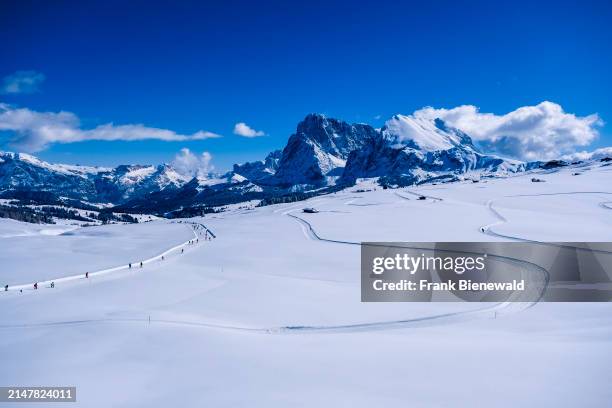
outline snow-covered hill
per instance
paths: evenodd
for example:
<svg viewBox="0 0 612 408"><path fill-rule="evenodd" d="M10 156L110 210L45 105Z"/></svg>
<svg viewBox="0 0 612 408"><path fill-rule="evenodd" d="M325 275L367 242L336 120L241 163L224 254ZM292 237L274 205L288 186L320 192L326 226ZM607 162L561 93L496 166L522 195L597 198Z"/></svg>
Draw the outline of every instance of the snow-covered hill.
<svg viewBox="0 0 612 408"><path fill-rule="evenodd" d="M61 235L47 235L35 225L0 225L0 284L29 284L22 290L0 291L0 383L73 385L78 388L78 402L58 406L109 407L364 407L383 406L448 407L609 407L610 351L612 347L612 306L611 302L539 303L531 307L521 303L364 303L360 301L360 245L361 241L508 241L524 239L546 241L612 241L612 167L601 161L483 180L382 190L373 180L360 181L356 186L303 202L229 211L188 220L205 224L218 238L192 244L138 267L139 263L194 237L186 223L176 224L164 220L143 224L84 228ZM123 266L115 272L85 278L84 272ZM68 276L76 279L41 284L35 291L31 282ZM592 290L590 285L562 285L569 290ZM319 209L317 214L302 213L304 206ZM601 263L611 257L601 253ZM533 176L546 182L532 183Z"/></svg>

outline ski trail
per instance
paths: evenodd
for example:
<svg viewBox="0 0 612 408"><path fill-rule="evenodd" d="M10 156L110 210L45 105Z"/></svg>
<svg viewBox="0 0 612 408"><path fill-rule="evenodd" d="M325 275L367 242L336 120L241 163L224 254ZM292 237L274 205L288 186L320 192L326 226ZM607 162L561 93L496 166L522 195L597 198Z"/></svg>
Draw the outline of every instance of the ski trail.
<svg viewBox="0 0 612 408"><path fill-rule="evenodd" d="M55 327L79 325L110 323L159 324L199 327L207 329L223 330L247 333L271 335L345 333L378 331L383 330L405 329L465 322L477 318L488 317L493 318L511 312L514 307L519 311L531 307L539 300L527 302L522 301L514 302L509 300L479 309L395 320L353 323L330 325L286 325L267 327L258 327L234 325L226 325L212 322L171 319L151 319L147 317L137 318L106 318L73 320L37 323L0 325L0 329L24 329L42 327ZM289 213L285 214L299 222L303 232L308 239L341 244L356 245L362 245L358 242L332 240L320 236L308 221ZM516 262L523 265L528 263L524 261L508 258L509 261ZM536 267L540 272L544 268ZM527 272L527 268L523 268L522 272Z"/></svg>
<svg viewBox="0 0 612 408"><path fill-rule="evenodd" d="M499 233L492 230L492 227L501 225L507 223L508 221L493 205L493 203L507 198L526 197L551 196L560 195L593 194L612 194L611 192L591 191L584 192L568 192L552 193L530 194L522 194L502 197L497 199L488 200L486 204L485 204L490 211L498 220L498 221L482 226L479 229L481 233L488 235L512 240L520 242L532 243L542 245L573 249L584 251L585 250L592 252L606 254L612 254L612 251L601 250L588 248L583 248L570 245L545 242L509 235ZM612 209L612 208L605 205L610 202L599 203L599 205L605 208Z"/></svg>
<svg viewBox="0 0 612 408"><path fill-rule="evenodd" d="M490 307L467 311L443 313L443 314L396 320L332 325L290 325L266 327L255 327L249 326L227 325L202 321L196 321L172 319L160 319L144 317L140 318L110 318L86 319L20 324L10 324L0 325L0 329L24 329L46 327L56 327L95 324L110 323L125 323L160 324L200 327L208 329L213 329L260 334L315 334L338 333L366 332L383 330L404 329L428 326L443 325L468 321L480 317L489 317L493 318L498 316L512 304L505 302ZM513 303L512 305L518 305L522 311L523 306L519 303Z"/></svg>
<svg viewBox="0 0 612 408"><path fill-rule="evenodd" d="M400 320L324 326L310 326L306 325L281 327L276 330L283 332L318 332L322 333L335 332L343 332L366 331L411 327L419 324L430 323L436 323L446 324L454 322L469 320L493 312L496 316L499 311L509 311L513 308L517 308L516 312L531 308L540 301L544 294L550 279L548 271L540 266L524 260L499 255L489 254L490 257L494 257L504 262L518 264L522 273L537 273L541 278L541 288L536 295L535 300L525 301L511 298L503 302L496 303L495 305L474 310L436 315L418 318ZM331 243L361 246L360 242L329 239L319 235L309 222L295 215L288 213L286 215L294 219L300 224L303 232L306 228L308 239ZM405 246L398 247L421 250L431 250L431 248L420 248Z"/></svg>
<svg viewBox="0 0 612 408"><path fill-rule="evenodd" d="M192 222L184 222L185 225L189 224L192 232L194 236L183 243L172 247L157 255L141 261L133 262L133 269L137 269L140 262L144 265L157 261L173 252L183 248L191 244L192 241L199 239L195 226L202 228L213 237L215 236L210 229L205 226L204 224ZM58 283L74 281L81 279L85 279L85 272L79 274L36 282L38 285L38 290L44 289L46 285L50 285L53 281L56 285ZM130 270L129 265L121 265L118 266L96 271L89 272L88 274L89 278L100 276L124 270ZM22 284L12 285L8 286L8 291L27 290L33 290L34 282Z"/></svg>
<svg viewBox="0 0 612 408"><path fill-rule="evenodd" d="M603 208L608 209L612 209L612 201L608 201L606 202L602 202L598 204Z"/></svg>

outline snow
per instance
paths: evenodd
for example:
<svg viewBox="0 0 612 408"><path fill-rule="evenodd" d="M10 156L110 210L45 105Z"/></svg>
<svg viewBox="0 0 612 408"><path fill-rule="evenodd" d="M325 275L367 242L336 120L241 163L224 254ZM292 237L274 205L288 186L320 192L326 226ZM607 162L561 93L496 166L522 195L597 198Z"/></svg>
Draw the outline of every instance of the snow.
<svg viewBox="0 0 612 408"><path fill-rule="evenodd" d="M154 166L150 166L142 167L138 166L131 169L120 177L119 181L121 184L128 185L138 184L148 177L149 177L155 172L156 168Z"/></svg>
<svg viewBox="0 0 612 408"><path fill-rule="evenodd" d="M14 159L17 158L20 160L35 166L63 174L76 175L84 177L88 174L96 174L102 172L109 171L109 168L76 165L56 164L51 164L26 153L20 153L4 152L0 151L0 157L4 155L8 156Z"/></svg>
<svg viewBox="0 0 612 408"><path fill-rule="evenodd" d="M165 249L194 237L189 228L180 224L170 224L161 221L124 225L118 224L80 228L55 227L47 225L34 227L28 232L25 228L22 234L17 234L18 228L13 225L9 234L1 233L3 245L0 251L0 264L4 266L0 271L0 283L12 285L46 280L113 267L119 265L139 262ZM13 262L18 258L20 262Z"/></svg>
<svg viewBox="0 0 612 408"><path fill-rule="evenodd" d="M139 268L65 282L51 289L0 292L0 384L61 384L77 386L78 403L65 406L103 407L234 406L284 407L289 406L532 406L608 406L612 396L609 384L612 338L612 307L609 303L512 305L436 303L360 303L359 245L361 240L410 241L543 239L611 241L612 211L599 203L611 202L610 167L583 167L581 176L571 176L575 168L535 173L547 183L531 183L532 173L505 178L384 190L369 179L341 192L294 203L246 209L231 205L228 211L190 220L210 227L218 238L186 246L184 255L176 252ZM191 225L156 221L150 223L76 229L68 235L0 238L1 276L20 276L19 283L47 278L47 266L57 273L76 273L155 255L190 237ZM16 227L1 222L0 235ZM318 214L303 214L303 207L316 207ZM448 312L462 312L454 318L439 317ZM319 241L312 231L322 238L346 242Z"/></svg>
<svg viewBox="0 0 612 408"><path fill-rule="evenodd" d="M385 123L386 128L385 133L387 137L395 138L398 143L404 143L411 140L417 144L421 150L426 151L448 150L461 143L459 136L449 132L445 132L437 128L432 120L418 117L401 115L395 115Z"/></svg>
<svg viewBox="0 0 612 408"><path fill-rule="evenodd" d="M166 168L163 174L164 175L163 180L160 180L160 186L162 189L168 187L166 186L172 185L175 187L179 187L185 184L191 180L190 176L183 175L171 168L167 167Z"/></svg>
<svg viewBox="0 0 612 408"><path fill-rule="evenodd" d="M246 178L238 174L235 174L231 176L230 181L233 183L239 183L243 182L247 180Z"/></svg>
<svg viewBox="0 0 612 408"><path fill-rule="evenodd" d="M222 184L227 182L227 179L219 177L204 177L198 176L197 178L199 190L200 187L218 185L218 184Z"/></svg>
<svg viewBox="0 0 612 408"><path fill-rule="evenodd" d="M7 238L31 236L42 235L58 235L76 228L76 226L64 225L35 224L22 222L10 219L0 218L0 241L1 243L3 238ZM3 245L5 249L8 249L7 245Z"/></svg>

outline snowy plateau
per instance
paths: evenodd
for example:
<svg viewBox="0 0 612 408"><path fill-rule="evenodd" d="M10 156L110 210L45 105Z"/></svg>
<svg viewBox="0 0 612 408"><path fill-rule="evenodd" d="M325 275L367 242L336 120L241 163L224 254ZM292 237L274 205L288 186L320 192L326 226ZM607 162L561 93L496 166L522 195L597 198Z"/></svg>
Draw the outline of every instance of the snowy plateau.
<svg viewBox="0 0 612 408"><path fill-rule="evenodd" d="M439 121L424 123L399 115L379 130L311 115L303 121L282 152L275 152L263 161L234 167L230 175L188 180L168 166L105 169L52 165L26 155L3 154L0 159L0 179L5 194L23 193L25 186L39 192L52 184L66 189L49 194L71 200L70 205L106 203L140 215L139 206L172 196L179 207L201 203L224 210L194 217L161 217L163 212L177 210L171 205L136 223L117 223L84 227L70 223L38 224L0 218L0 284L9 288L0 292L0 384L77 386L77 403L55 403L56 407L371 407L388 406L605 407L612 401L612 305L608 303L366 303L360 301L360 242L375 241L612 241L612 167L606 157L571 163L523 163L482 153L466 134ZM324 194L313 194L300 201L277 201L263 194L276 188L284 195L326 189ZM10 203L25 196L3 197ZM205 201L212 193L219 201ZM266 198L269 205L256 205Z"/></svg>

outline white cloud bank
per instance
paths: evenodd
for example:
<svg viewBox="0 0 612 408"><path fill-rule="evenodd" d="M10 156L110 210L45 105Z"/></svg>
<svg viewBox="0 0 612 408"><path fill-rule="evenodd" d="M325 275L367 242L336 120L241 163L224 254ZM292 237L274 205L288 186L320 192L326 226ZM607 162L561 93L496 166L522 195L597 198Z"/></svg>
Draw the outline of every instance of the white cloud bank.
<svg viewBox="0 0 612 408"><path fill-rule="evenodd" d="M467 133L487 151L525 160L544 160L558 158L563 155L574 153L578 147L587 146L598 137L598 127L603 125L603 121L595 114L581 117L565 112L560 105L552 102L546 101L534 106L525 106L503 115L498 115L490 113L481 113L477 107L470 105L465 105L450 109L438 109L427 107L414 112L414 117L441 118L449 125L460 129Z"/></svg>
<svg viewBox="0 0 612 408"><path fill-rule="evenodd" d="M0 88L0 93L5 94L29 94L38 92L40 86L45 79L45 75L36 71L31 70L29 71L18 71L5 77L4 76L2 88Z"/></svg>
<svg viewBox="0 0 612 408"><path fill-rule="evenodd" d="M233 132L235 134L243 137L252 138L262 136L266 134L262 131L257 131L249 126L245 123L244 122L240 122L235 124Z"/></svg>
<svg viewBox="0 0 612 408"><path fill-rule="evenodd" d="M214 170L214 166L212 164L212 155L208 152L203 152L200 156L193 153L187 148L182 148L173 161L172 164L176 171L181 174L186 176L202 178L207 178L209 173Z"/></svg>
<svg viewBox="0 0 612 408"><path fill-rule="evenodd" d="M591 152L583 151L570 154L561 157L563 160L572 161L599 160L605 158L612 158L612 147L606 147L600 148L595 150Z"/></svg>
<svg viewBox="0 0 612 408"><path fill-rule="evenodd" d="M115 125L111 123L98 126L92 129L81 129L78 116L70 112L39 112L24 108L15 108L9 105L0 103L0 141L6 134L9 144L20 151L29 152L35 152L43 150L55 143L71 143L96 140L109 141L133 141L153 139L165 141L178 141L201 140L211 138L217 138L221 136L211 132L199 131L190 135L179 134L171 130L149 127L139 124Z"/></svg>

